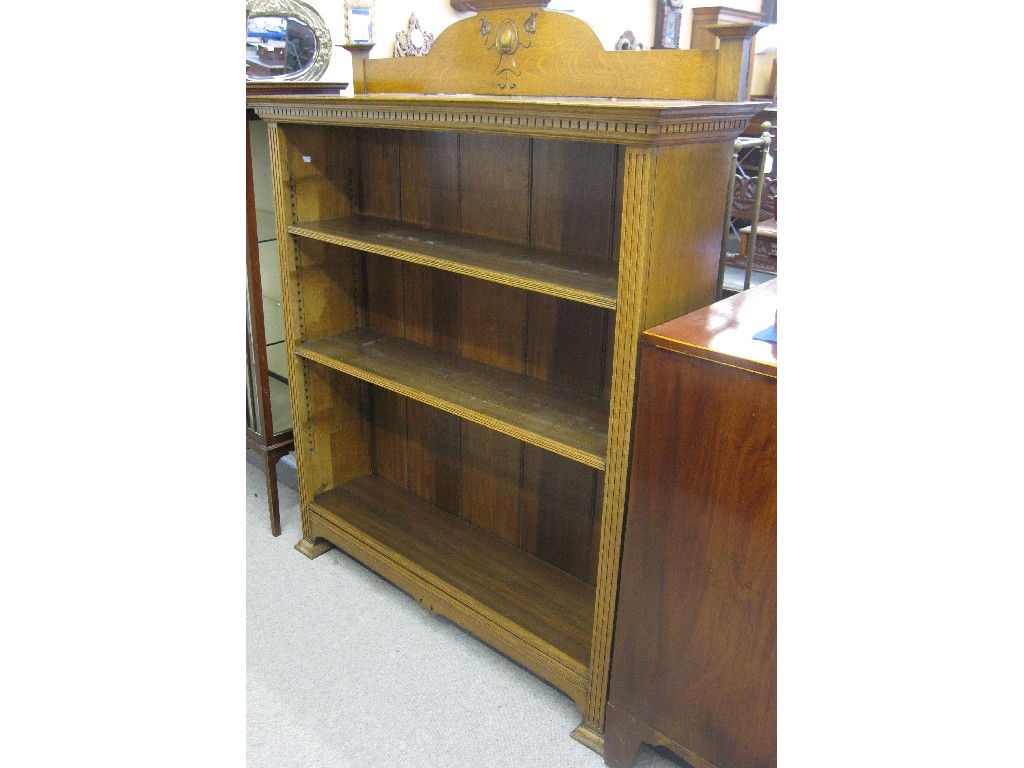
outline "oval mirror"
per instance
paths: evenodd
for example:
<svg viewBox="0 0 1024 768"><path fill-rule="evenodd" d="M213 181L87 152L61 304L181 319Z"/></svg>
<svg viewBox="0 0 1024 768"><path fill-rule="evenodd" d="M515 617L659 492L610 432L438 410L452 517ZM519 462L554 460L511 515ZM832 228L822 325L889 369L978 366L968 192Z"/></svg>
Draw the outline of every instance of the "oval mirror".
<svg viewBox="0 0 1024 768"><path fill-rule="evenodd" d="M250 0L247 5L246 79L260 81L314 81L320 78L328 66L332 49L330 33L321 16L309 5L299 0Z"/></svg>

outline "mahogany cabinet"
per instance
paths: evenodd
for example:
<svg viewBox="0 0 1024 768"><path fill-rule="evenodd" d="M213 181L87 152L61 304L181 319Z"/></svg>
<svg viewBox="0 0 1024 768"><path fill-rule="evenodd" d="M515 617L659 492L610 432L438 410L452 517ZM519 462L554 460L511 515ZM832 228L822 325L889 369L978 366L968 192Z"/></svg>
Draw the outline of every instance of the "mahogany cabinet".
<svg viewBox="0 0 1024 768"><path fill-rule="evenodd" d="M776 760L776 344L753 339L754 334L774 326L777 279L763 284L643 333L633 453L605 732L605 763L613 768L631 767L641 742L667 747L697 768L774 768Z"/></svg>

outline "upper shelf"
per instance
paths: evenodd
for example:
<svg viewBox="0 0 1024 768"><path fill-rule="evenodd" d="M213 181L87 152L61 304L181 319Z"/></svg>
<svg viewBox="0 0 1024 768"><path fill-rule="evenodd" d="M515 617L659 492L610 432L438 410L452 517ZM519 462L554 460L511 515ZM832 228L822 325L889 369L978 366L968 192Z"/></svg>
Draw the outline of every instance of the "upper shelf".
<svg viewBox="0 0 1024 768"><path fill-rule="evenodd" d="M448 232L393 220L361 215L315 222L301 222L288 227L288 233L295 235L423 265L510 286L614 310L617 303L617 277L615 264L574 259L558 253L477 236Z"/></svg>

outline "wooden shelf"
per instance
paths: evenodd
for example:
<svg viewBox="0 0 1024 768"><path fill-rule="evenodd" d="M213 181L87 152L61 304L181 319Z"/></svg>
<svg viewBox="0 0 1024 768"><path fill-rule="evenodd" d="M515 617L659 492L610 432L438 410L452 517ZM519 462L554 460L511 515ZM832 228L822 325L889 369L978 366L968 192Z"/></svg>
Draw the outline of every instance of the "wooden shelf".
<svg viewBox="0 0 1024 768"><path fill-rule="evenodd" d="M607 405L595 398L585 398L548 383L517 373L506 371L409 341L392 337L371 329L358 330L307 342L295 351L299 356L432 406L602 471L606 462L608 414Z"/></svg>
<svg viewBox="0 0 1024 768"><path fill-rule="evenodd" d="M483 635L500 650L581 693L585 686L590 655L595 592L594 587L373 475L364 475L315 497L311 507L315 531L353 555L373 561L375 568L429 607L470 630Z"/></svg>
<svg viewBox="0 0 1024 768"><path fill-rule="evenodd" d="M301 222L287 227L291 234L423 265L477 278L613 310L617 307L617 270L614 264L589 261L554 252L483 237L450 232L377 217L359 215L316 222Z"/></svg>

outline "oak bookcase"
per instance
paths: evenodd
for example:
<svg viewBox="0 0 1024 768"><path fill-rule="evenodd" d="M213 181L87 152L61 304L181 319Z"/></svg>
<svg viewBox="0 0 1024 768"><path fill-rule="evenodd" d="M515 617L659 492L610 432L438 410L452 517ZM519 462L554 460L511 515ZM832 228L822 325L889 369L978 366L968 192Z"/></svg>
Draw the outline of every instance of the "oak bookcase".
<svg viewBox="0 0 1024 768"><path fill-rule="evenodd" d="M355 96L258 97L249 103L269 124L303 535L296 548L313 558L334 545L574 698L584 717L573 738L601 751L630 448L638 345L642 330L714 301L731 147L759 106L742 100L727 72L741 72L751 36L736 35L718 51L605 52L589 26L571 16L525 6L479 12L442 32L425 58L356 61Z"/></svg>

